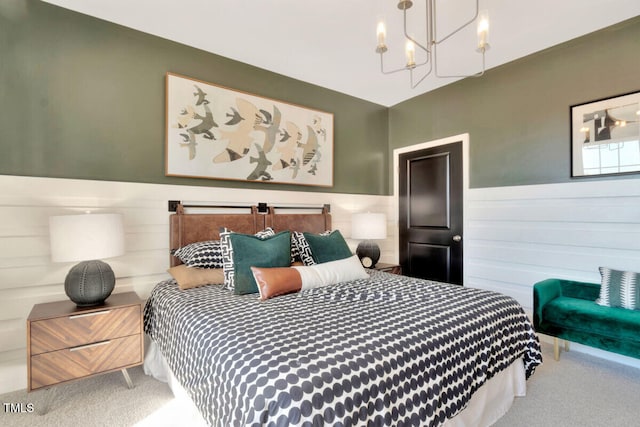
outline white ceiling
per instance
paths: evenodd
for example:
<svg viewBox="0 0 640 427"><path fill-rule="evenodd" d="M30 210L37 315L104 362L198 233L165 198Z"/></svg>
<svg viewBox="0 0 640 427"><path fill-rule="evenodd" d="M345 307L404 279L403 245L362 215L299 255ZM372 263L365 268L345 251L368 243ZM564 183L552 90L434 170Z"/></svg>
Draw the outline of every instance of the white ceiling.
<svg viewBox="0 0 640 427"><path fill-rule="evenodd" d="M385 75L381 74L379 56L375 53L377 21L382 17L387 23L388 64L394 68L403 66L402 13L396 7L397 0L53 0L42 0L50 3L204 50L265 69L383 105L390 106L456 80L429 76L415 89L410 89L408 72ZM490 18L489 50L486 56L487 68L494 67L640 14L640 0L480 0L480 8L488 10ZM438 51L440 73L468 74L481 70L481 56L475 52L475 26L442 45ZM438 0L438 33L442 34L471 15L476 0ZM424 26L424 2L416 0L410 12L410 33L418 38L424 33L419 28Z"/></svg>

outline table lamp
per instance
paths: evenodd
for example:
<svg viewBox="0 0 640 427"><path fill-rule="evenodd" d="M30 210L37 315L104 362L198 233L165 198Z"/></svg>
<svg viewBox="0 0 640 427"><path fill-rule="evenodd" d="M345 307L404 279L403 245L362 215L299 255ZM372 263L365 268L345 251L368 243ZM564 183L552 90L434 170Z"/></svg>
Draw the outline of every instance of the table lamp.
<svg viewBox="0 0 640 427"><path fill-rule="evenodd" d="M65 281L65 292L70 299L79 306L89 306L100 305L109 297L115 286L115 274L109 265L100 259L114 257L124 254L124 237L122 215L118 214L88 214L56 216L49 217L51 252L52 262L66 262L81 261L68 272Z"/></svg>
<svg viewBox="0 0 640 427"><path fill-rule="evenodd" d="M380 257L380 249L377 243L371 240L378 239L385 239L387 236L387 230L386 215L382 213L357 213L352 215L352 228L351 239L362 240L357 246L356 253L360 259L364 267L370 268L374 268Z"/></svg>

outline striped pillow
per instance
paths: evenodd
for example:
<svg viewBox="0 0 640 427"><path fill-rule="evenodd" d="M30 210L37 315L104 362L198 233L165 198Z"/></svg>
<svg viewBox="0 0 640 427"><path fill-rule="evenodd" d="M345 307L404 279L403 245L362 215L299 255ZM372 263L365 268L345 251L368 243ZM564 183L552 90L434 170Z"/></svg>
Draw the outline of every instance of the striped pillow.
<svg viewBox="0 0 640 427"><path fill-rule="evenodd" d="M601 306L618 307L634 310L640 310L640 273L614 270L606 267L600 267L599 270L602 278L599 298L595 302Z"/></svg>

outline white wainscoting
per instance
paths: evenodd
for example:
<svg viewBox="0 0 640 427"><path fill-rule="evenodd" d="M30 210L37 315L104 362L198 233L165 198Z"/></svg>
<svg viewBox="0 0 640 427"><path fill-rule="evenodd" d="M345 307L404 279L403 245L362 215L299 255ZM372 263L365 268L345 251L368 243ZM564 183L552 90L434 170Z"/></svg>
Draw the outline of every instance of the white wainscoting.
<svg viewBox="0 0 640 427"><path fill-rule="evenodd" d="M600 283L599 266L640 271L640 180L629 179L610 181L582 181L562 184L476 189L469 190L466 237L467 285L496 290L512 296L528 309L533 307L532 287L535 282L552 277Z"/></svg>
<svg viewBox="0 0 640 427"><path fill-rule="evenodd" d="M388 218L388 239L380 243L383 261L396 262L394 246L396 230L390 196L382 196L280 191L269 190L267 183L264 190L252 190L117 182L7 176L0 176L0 393L26 388L26 318L34 304L65 299L63 284L67 272L74 263L51 263L50 258L48 224L48 216L87 211L123 213L126 238L126 255L108 260L117 276L116 292L135 291L143 298L147 297L155 284L168 277L169 221L168 200L180 200L192 202L230 204L266 202L275 205L316 205L331 204L333 228L341 230L346 238L350 236L350 217L353 212L385 212ZM354 248L358 242L347 241Z"/></svg>
<svg viewBox="0 0 640 427"><path fill-rule="evenodd" d="M466 286L495 290L514 297L531 313L533 306L533 284L547 278L562 278L597 283L601 282L598 267L603 266L624 270L640 271L640 179L622 179L606 181L583 180L562 184L475 189L469 190L467 207L465 236ZM640 361L579 345L572 345L577 350L638 367Z"/></svg>
<svg viewBox="0 0 640 427"><path fill-rule="evenodd" d="M265 184L265 190L242 190L221 188L6 176L0 177L0 393L26 387L26 317L35 303L66 299L62 284L71 263L53 264L49 259L48 216L88 210L120 213L124 215L127 251L125 256L109 260L118 278L115 292L134 290L145 299L156 282L168 277L168 200L216 203L324 204L331 203L334 228L342 230L347 238L350 234L350 213L355 212L386 212L388 220L388 239L381 243L382 261L397 262L397 208L394 196L385 196L275 191ZM532 287L535 282L550 277L599 282L598 266L640 271L640 181L633 178L607 181L583 180L562 184L474 189L467 190L465 207L465 285L499 291L517 299L529 312L532 308ZM575 349L612 360L640 367L637 360L574 344ZM356 242L349 242L355 249Z"/></svg>

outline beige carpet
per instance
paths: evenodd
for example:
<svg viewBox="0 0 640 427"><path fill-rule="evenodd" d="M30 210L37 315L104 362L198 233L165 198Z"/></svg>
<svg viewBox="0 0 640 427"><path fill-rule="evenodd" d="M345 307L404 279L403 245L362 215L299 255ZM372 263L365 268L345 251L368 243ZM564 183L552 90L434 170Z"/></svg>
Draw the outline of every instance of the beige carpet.
<svg viewBox="0 0 640 427"><path fill-rule="evenodd" d="M562 352L558 363L553 358L553 350L550 344L543 343L543 353L544 361L527 383L527 397L517 398L509 412L496 423L494 427L622 427L640 426L640 369L615 363L574 351Z"/></svg>
<svg viewBox="0 0 640 427"><path fill-rule="evenodd" d="M543 344L544 363L529 381L527 397L516 399L512 408L495 426L500 427L578 427L624 427L640 425L640 370L575 352L562 353L560 362L553 361L551 345ZM140 367L129 370L135 389L127 389L122 375L118 372L52 388L48 391L30 393L19 391L0 395L3 405L0 411L0 426L28 426L32 427L73 426L187 426L191 424L187 416L188 412L175 401L167 385L144 375ZM33 403L36 411L32 413L7 413L4 403ZM44 415L36 413L47 393L52 393L49 411Z"/></svg>
<svg viewBox="0 0 640 427"><path fill-rule="evenodd" d="M173 411L173 396L168 386L144 374L141 366L128 370L135 388L128 390L123 376L119 371L85 380L57 386L47 390L37 391L27 394L25 390L5 394L0 396L2 403L33 403L35 411L31 413L7 413L4 404L0 416L0 426L20 426L45 427L62 426L159 426L180 425L179 420L180 410ZM50 399L48 412L43 415L38 413L47 399Z"/></svg>

